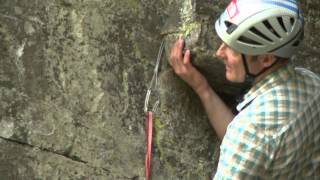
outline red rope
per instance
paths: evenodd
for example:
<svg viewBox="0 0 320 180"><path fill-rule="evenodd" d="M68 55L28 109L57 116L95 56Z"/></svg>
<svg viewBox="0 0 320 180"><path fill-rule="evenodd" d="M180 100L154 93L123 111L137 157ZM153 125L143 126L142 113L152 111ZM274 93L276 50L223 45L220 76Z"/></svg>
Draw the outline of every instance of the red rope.
<svg viewBox="0 0 320 180"><path fill-rule="evenodd" d="M151 170L152 152L152 145L153 127L153 113L149 111L150 112L147 112L146 122L146 126L147 142L147 148L145 160L146 180L150 180L151 174Z"/></svg>

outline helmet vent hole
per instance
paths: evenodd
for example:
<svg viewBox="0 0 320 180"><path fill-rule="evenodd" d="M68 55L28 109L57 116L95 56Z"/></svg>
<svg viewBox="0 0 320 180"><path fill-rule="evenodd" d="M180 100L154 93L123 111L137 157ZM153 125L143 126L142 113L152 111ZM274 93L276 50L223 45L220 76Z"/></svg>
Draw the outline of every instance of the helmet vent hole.
<svg viewBox="0 0 320 180"><path fill-rule="evenodd" d="M272 33L280 39L281 37L280 36L272 26L266 19L264 22L263 20L263 24L267 27L266 28L270 30L271 34Z"/></svg>
<svg viewBox="0 0 320 180"><path fill-rule="evenodd" d="M288 32L284 24L282 17L277 17L278 22L281 26L284 31L284 32Z"/></svg>
<svg viewBox="0 0 320 180"><path fill-rule="evenodd" d="M261 47L262 44L258 42L244 36L240 36L238 40L239 42L244 43L251 45L260 45Z"/></svg>
<svg viewBox="0 0 320 180"><path fill-rule="evenodd" d="M230 22L229 21L225 21L225 24L227 28L227 33L230 34L235 30L236 30L238 26L237 25Z"/></svg>
<svg viewBox="0 0 320 180"><path fill-rule="evenodd" d="M224 22L228 30L228 28L233 24L231 22L227 21Z"/></svg>
<svg viewBox="0 0 320 180"><path fill-rule="evenodd" d="M250 28L250 31L260 37L270 42L274 42L273 41L261 32L257 29L255 27L251 27L253 28Z"/></svg>
<svg viewBox="0 0 320 180"><path fill-rule="evenodd" d="M294 18L291 17L290 20L291 25L293 26L295 22Z"/></svg>
<svg viewBox="0 0 320 180"><path fill-rule="evenodd" d="M298 40L294 42L292 46L295 47L299 46L300 42L303 41L304 33L304 31L303 31L297 36L300 36L296 39Z"/></svg>
<svg viewBox="0 0 320 180"><path fill-rule="evenodd" d="M291 46L295 47L299 46L300 42L300 40L297 41Z"/></svg>

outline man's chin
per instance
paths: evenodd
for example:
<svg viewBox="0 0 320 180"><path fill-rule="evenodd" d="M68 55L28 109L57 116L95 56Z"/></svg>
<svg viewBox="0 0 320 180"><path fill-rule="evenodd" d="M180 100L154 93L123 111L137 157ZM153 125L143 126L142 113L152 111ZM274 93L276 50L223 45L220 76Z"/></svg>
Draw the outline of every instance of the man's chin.
<svg viewBox="0 0 320 180"><path fill-rule="evenodd" d="M230 77L226 76L227 81L231 82L232 83L242 83L245 81L238 78L234 77Z"/></svg>
<svg viewBox="0 0 320 180"><path fill-rule="evenodd" d="M232 82L236 82L236 78L232 76L226 72L226 77L227 81Z"/></svg>

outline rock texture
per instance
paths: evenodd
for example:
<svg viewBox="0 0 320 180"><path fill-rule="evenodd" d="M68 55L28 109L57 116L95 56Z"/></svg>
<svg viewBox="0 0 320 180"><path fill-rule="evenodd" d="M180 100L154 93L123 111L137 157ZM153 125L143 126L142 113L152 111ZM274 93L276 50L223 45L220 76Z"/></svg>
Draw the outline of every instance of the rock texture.
<svg viewBox="0 0 320 180"><path fill-rule="evenodd" d="M166 40L166 55L162 60L159 89L154 93L159 93L161 104L156 114L155 123L153 170L153 179L209 179L218 157L219 144L197 97L187 85L174 75L166 60L172 43L179 36L185 37L193 53L193 62L208 78L213 86L227 101L239 92L241 86L228 83L224 80L223 64L212 56L216 47L213 22L228 1L200 0L53 0L0 0L0 179L130 179L135 180L144 179L145 132L143 107L146 90L151 79L159 46L163 38ZM317 41L320 37L317 33L320 28L319 2L315 0L302 2L306 18L306 42L302 50L294 59L295 64L306 66L319 72L320 45Z"/></svg>

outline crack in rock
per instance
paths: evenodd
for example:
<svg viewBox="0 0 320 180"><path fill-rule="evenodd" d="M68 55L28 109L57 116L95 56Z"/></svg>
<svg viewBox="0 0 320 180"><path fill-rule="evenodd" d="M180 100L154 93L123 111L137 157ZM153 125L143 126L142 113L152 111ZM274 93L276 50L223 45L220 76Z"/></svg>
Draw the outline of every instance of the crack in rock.
<svg viewBox="0 0 320 180"><path fill-rule="evenodd" d="M26 146L30 148L36 148L44 152L46 152L61 156L63 156L63 157L76 162L84 164L85 164L89 163L85 161L80 159L79 157L73 156L69 156L62 153L57 152L50 150L46 148L39 147L37 146L31 145L27 143L16 140L3 137L0 136L0 139L2 139L9 142L17 144L24 146Z"/></svg>
<svg viewBox="0 0 320 180"><path fill-rule="evenodd" d="M112 173L109 171L111 170L101 167L90 166L87 161L82 160L80 157L67 155L66 154L53 151L46 148L42 148L37 146L31 145L27 143L16 140L3 137L0 136L0 139L2 139L8 142L9 142L20 145L25 146L31 148L36 148L40 150L41 151L54 154L60 156L61 156L72 161L83 164L88 167L91 168L98 168L107 173L108 174ZM136 176L132 178L127 178L133 180L137 180L137 178L135 178L139 176Z"/></svg>

